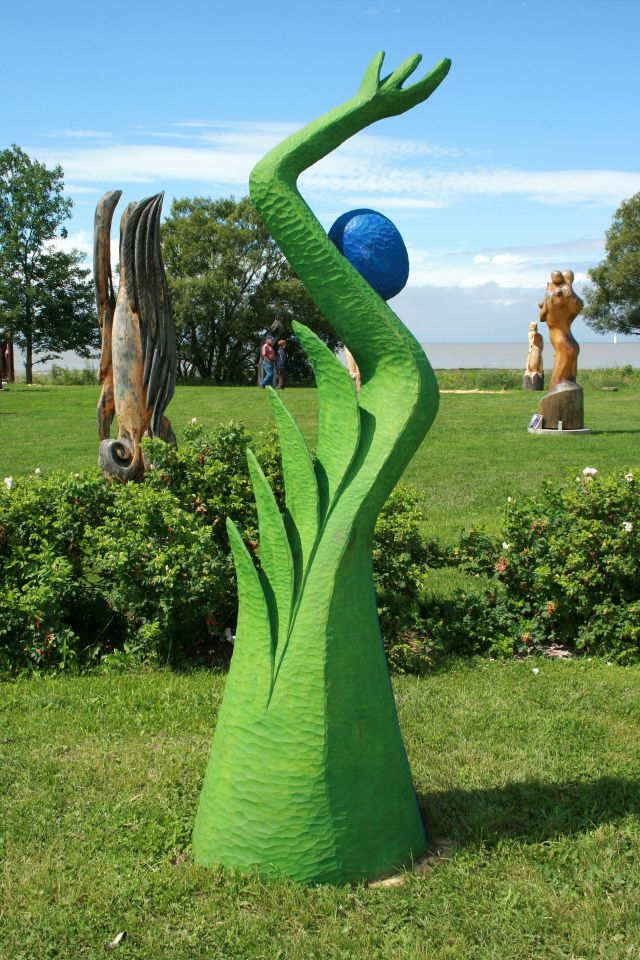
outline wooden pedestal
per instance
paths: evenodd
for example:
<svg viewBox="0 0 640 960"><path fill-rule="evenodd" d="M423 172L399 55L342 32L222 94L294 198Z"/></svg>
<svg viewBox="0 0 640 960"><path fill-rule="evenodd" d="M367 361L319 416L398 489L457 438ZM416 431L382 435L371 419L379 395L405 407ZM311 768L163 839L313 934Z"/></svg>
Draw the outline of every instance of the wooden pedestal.
<svg viewBox="0 0 640 960"><path fill-rule="evenodd" d="M561 381L542 398L538 405L538 411L543 417L543 429L558 429L558 422L562 422L562 430L582 430L584 426L584 416L583 389L573 381Z"/></svg>

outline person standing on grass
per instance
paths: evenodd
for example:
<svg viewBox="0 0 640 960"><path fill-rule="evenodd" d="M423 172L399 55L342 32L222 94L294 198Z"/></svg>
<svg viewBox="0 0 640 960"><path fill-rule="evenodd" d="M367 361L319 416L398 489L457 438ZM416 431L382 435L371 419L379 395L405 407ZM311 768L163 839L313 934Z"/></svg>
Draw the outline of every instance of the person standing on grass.
<svg viewBox="0 0 640 960"><path fill-rule="evenodd" d="M261 355L263 371L263 377L260 383L260 387L264 388L273 385L275 353L273 349L273 337L267 337L261 349Z"/></svg>
<svg viewBox="0 0 640 960"><path fill-rule="evenodd" d="M278 341L278 347L275 358L275 365L277 376L276 389L284 389L286 383L288 371L288 362L286 350L286 340L282 339Z"/></svg>

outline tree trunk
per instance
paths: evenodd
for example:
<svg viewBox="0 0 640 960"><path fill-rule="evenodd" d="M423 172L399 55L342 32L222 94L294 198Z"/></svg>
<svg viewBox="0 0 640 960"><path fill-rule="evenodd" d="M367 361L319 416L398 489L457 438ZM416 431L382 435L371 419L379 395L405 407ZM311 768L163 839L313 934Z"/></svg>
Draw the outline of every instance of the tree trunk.
<svg viewBox="0 0 640 960"><path fill-rule="evenodd" d="M25 372L25 379L27 384L32 384L33 382L32 370L33 362L33 349L31 328L30 330L30 323L26 335L26 349Z"/></svg>

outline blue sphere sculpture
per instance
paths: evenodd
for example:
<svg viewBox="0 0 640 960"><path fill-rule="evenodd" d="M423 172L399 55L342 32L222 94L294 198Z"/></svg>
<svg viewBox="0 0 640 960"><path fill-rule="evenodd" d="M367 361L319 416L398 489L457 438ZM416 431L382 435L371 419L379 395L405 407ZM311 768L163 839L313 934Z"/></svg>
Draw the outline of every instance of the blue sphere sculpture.
<svg viewBox="0 0 640 960"><path fill-rule="evenodd" d="M343 214L333 224L328 235L338 249L351 263L385 301L397 295L405 286L409 275L409 260L407 251L399 231L389 219L380 213L369 209L356 209Z"/></svg>

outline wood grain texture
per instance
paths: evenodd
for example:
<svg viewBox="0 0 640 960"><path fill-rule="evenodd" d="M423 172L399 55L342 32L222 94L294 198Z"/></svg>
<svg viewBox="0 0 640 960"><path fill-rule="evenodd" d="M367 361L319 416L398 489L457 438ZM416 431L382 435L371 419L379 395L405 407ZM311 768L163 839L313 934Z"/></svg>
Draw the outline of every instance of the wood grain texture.
<svg viewBox="0 0 640 960"><path fill-rule="evenodd" d="M97 409L99 436L101 440L109 439L112 421L115 415L115 407L113 386L112 350L111 346L113 317L116 303L111 272L110 241L111 227L114 210L121 196L120 190L106 192L97 204L94 220L94 239L93 272L101 340L101 349L98 379L102 387Z"/></svg>
<svg viewBox="0 0 640 960"><path fill-rule="evenodd" d="M128 205L121 220L120 235L120 280L117 299L114 305L109 246L111 218L122 191L110 191L101 198L96 211L94 245L94 272L102 339L100 375L103 388L98 406L100 444L99 465L109 474L122 481L142 479L145 467L140 442L145 435L156 436L175 444L175 435L164 412L174 393L177 367L176 335L160 248L160 220L163 193ZM118 438L110 440L110 427L115 413L118 423Z"/></svg>

